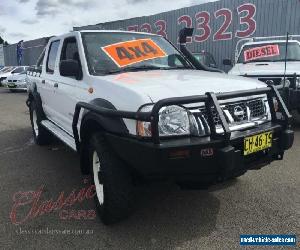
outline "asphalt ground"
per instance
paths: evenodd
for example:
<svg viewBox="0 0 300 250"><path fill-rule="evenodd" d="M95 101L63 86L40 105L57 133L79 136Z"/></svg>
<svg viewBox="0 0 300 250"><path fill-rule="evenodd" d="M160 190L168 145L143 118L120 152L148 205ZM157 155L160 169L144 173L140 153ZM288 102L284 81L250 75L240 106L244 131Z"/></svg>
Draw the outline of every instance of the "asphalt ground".
<svg viewBox="0 0 300 250"><path fill-rule="evenodd" d="M28 109L25 105L26 93L12 93L0 88L0 237L0 249L167 249L271 249L271 247L240 247L239 242L239 234L296 234L299 240L300 228L300 126L295 126L295 142L293 148L286 153L283 161L278 161L260 170L250 171L236 180L214 186L206 190L180 190L177 185L169 183L156 183L140 187L135 214L121 223L108 227L103 225L95 212L94 202L87 193L80 201L55 211L39 209L48 200L56 201L62 195L66 197L87 191L89 184L87 176L82 176L79 167L79 157L61 143L55 141L52 145L42 147L34 145L30 126Z"/></svg>

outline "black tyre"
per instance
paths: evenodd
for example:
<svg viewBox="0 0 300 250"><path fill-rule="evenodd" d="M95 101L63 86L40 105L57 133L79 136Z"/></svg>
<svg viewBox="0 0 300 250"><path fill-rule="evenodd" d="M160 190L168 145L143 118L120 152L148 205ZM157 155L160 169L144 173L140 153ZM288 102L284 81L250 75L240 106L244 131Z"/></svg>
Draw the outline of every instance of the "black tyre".
<svg viewBox="0 0 300 250"><path fill-rule="evenodd" d="M290 113L292 114L295 125L298 125L299 127L300 121L300 111L299 113L300 110L295 110Z"/></svg>
<svg viewBox="0 0 300 250"><path fill-rule="evenodd" d="M92 176L92 180L95 185L96 189L95 201L97 210L103 223L107 225L117 222L127 217L131 214L133 206L133 192L132 177L125 165L116 155L107 144L101 133L96 133L91 138L88 145L89 165Z"/></svg>
<svg viewBox="0 0 300 250"><path fill-rule="evenodd" d="M183 190L206 190L213 184L211 183L207 183L191 182L178 182L177 185Z"/></svg>
<svg viewBox="0 0 300 250"><path fill-rule="evenodd" d="M51 136L50 132L43 127L41 126L40 121L41 123L41 118L38 111L37 110L36 104L33 100L30 105L30 117L33 134L34 140L37 145L46 145L50 144L52 135Z"/></svg>

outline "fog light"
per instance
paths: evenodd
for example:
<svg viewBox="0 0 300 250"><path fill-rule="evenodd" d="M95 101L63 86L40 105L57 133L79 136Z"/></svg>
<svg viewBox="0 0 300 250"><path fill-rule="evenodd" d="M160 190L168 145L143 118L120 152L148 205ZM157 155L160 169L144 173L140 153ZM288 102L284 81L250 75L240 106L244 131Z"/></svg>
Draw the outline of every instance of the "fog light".
<svg viewBox="0 0 300 250"><path fill-rule="evenodd" d="M281 82L281 86L282 85L285 87L290 87L291 82L289 81L291 80L285 79L284 78Z"/></svg>
<svg viewBox="0 0 300 250"><path fill-rule="evenodd" d="M273 98L273 100L275 112L278 112L279 110L279 104L276 98Z"/></svg>

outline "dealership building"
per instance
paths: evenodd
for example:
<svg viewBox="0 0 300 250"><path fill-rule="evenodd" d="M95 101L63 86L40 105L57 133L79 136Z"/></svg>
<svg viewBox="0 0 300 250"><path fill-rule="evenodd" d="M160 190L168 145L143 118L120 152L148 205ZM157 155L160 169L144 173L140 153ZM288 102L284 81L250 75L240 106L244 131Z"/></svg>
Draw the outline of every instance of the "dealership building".
<svg viewBox="0 0 300 250"><path fill-rule="evenodd" d="M222 60L226 58L234 59L234 54L237 42L242 39L253 37L284 36L288 33L293 35L300 34L300 0L219 0L221 1L211 2L148 16L138 17L134 18L79 27L74 27L74 30L125 30L155 33L164 36L174 44L178 46L178 31L184 27L194 27L194 32L193 36L188 38L188 48L194 53L203 51L210 52L215 58L218 66L223 69ZM22 64L27 65L34 65L38 57L47 43L48 38L42 38L36 40L24 42L24 50ZM4 46L3 51L5 65L17 65L16 44L12 45Z"/></svg>

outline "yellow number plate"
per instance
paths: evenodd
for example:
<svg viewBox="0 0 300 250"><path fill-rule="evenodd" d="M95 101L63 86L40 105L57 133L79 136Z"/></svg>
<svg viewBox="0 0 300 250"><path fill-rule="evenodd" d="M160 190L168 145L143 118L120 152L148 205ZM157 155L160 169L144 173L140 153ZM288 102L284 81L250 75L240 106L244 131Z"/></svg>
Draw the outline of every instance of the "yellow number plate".
<svg viewBox="0 0 300 250"><path fill-rule="evenodd" d="M249 137L244 138L244 156L269 148L272 146L272 132L267 132L260 134Z"/></svg>

